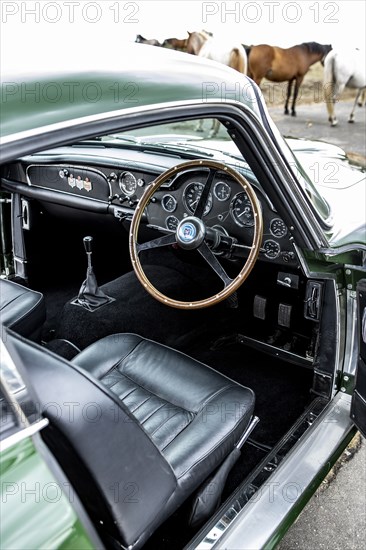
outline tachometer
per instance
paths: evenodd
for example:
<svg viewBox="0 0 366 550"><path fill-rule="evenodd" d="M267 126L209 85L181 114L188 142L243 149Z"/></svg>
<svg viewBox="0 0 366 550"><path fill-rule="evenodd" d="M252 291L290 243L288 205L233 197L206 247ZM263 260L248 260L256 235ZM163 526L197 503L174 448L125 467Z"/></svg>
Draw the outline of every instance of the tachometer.
<svg viewBox="0 0 366 550"><path fill-rule="evenodd" d="M192 213L196 212L195 211L204 188L204 184L197 182L190 182L187 186L184 191L183 198L186 208ZM212 207L213 198L210 192L207 200L204 211L204 215L207 215L210 211Z"/></svg>
<svg viewBox="0 0 366 550"><path fill-rule="evenodd" d="M137 181L135 176L130 172L122 172L119 178L119 186L121 190L125 195L129 196L133 195L136 191L137 187Z"/></svg>
<svg viewBox="0 0 366 550"><path fill-rule="evenodd" d="M252 207L251 202L246 192L241 192L236 195L233 200L230 207L230 212L232 217L237 224L242 227L250 227L254 226L254 215Z"/></svg>

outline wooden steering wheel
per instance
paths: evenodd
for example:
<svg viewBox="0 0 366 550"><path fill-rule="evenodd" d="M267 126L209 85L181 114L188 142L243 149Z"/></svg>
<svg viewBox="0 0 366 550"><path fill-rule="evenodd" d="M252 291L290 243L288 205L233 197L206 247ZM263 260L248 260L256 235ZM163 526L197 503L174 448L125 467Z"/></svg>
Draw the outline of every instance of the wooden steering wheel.
<svg viewBox="0 0 366 550"><path fill-rule="evenodd" d="M231 168L217 161L205 160L195 160L182 163L168 170L159 176L146 188L135 210L130 227L129 242L130 255L133 268L139 280L145 289L158 301L175 308L189 310L203 308L214 305L227 298L243 283L250 273L258 256L262 240L263 226L260 204L250 183L240 174ZM215 175L218 171L226 173L242 186L250 200L254 217L254 234L248 257L242 269L234 279L230 278L207 243L207 229L203 220L203 216L206 204ZM224 289L210 297L196 301L188 302L172 299L164 295L151 284L144 271L140 262L139 255L141 251L174 244L178 245L180 249L191 250L196 249L223 281ZM163 184L181 171L193 168L208 168L208 175L193 215L182 219L179 223L176 231L142 244L138 244L138 233L142 217L145 209L153 195Z"/></svg>

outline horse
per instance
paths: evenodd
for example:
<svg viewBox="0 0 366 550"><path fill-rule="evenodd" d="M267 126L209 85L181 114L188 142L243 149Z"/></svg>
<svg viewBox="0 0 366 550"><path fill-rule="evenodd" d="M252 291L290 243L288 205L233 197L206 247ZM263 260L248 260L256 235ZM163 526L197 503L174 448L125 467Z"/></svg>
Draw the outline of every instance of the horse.
<svg viewBox="0 0 366 550"><path fill-rule="evenodd" d="M186 44L186 52L215 61L222 63L244 74L247 72L247 57L245 49L241 43L233 43L215 38L205 31L199 32L188 32L188 38Z"/></svg>
<svg viewBox="0 0 366 550"><path fill-rule="evenodd" d="M145 44L157 46L161 47L162 45L158 40L154 39L145 39L142 35L138 34L136 37L135 42Z"/></svg>
<svg viewBox="0 0 366 550"><path fill-rule="evenodd" d="M289 48L282 48L265 44L253 45L250 50L248 74L259 86L263 78L275 82L283 82L288 81L288 85L284 111L285 115L289 114L288 104L289 105L293 85L295 82L291 112L291 116L296 116L295 106L299 90L305 75L308 71L311 65L319 61L323 61L332 48L332 45L325 45L314 42L309 42L296 45Z"/></svg>
<svg viewBox="0 0 366 550"><path fill-rule="evenodd" d="M181 51L187 52L187 46L188 38L182 39L173 38L169 38L164 40L162 44L163 47L169 48ZM204 31L200 31L208 38L213 37L213 33L212 32L203 30ZM189 31L188 34L190 34ZM191 53L193 52L188 52Z"/></svg>
<svg viewBox="0 0 366 550"><path fill-rule="evenodd" d="M162 45L163 47L185 52L187 51L187 39L168 38L163 41Z"/></svg>
<svg viewBox="0 0 366 550"><path fill-rule="evenodd" d="M241 73L246 74L247 70L247 57L245 49L241 43L230 43L213 38L212 34L204 30L199 32L188 32L188 38L184 39L168 39L163 42L163 46L183 49L188 53L222 63L236 70ZM209 134L210 139L218 134L220 124L218 120L214 119L211 130ZM195 131L202 131L203 120L200 120Z"/></svg>
<svg viewBox="0 0 366 550"><path fill-rule="evenodd" d="M326 56L324 63L324 75L323 80L324 96L326 103L328 114L328 119L332 127L336 126L338 122L334 110L334 105L341 95L345 87L357 89L355 101L347 122L353 123L356 104L362 106L365 99L366 77L366 67L365 52L357 48L351 49L333 50Z"/></svg>

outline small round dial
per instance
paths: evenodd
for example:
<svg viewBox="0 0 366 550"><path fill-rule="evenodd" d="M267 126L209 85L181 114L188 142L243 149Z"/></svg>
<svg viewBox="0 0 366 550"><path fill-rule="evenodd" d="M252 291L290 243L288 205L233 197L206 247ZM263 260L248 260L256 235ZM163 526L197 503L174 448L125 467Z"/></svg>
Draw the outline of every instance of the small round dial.
<svg viewBox="0 0 366 550"><path fill-rule="evenodd" d="M254 215L252 207L251 202L246 192L241 192L235 196L231 204L230 212L234 220L239 226L244 227L250 227L254 226Z"/></svg>
<svg viewBox="0 0 366 550"><path fill-rule="evenodd" d="M192 213L194 213L196 209L203 191L204 187L203 183L196 182L192 182L187 185L184 191L183 197L185 204L186 208ZM211 211L213 201L211 192L209 193L204 210L204 215L206 215Z"/></svg>
<svg viewBox="0 0 366 550"><path fill-rule="evenodd" d="M264 242L263 246L264 250L264 254L266 257L270 259L274 259L278 257L281 251L280 245L275 241L271 239L269 239Z"/></svg>
<svg viewBox="0 0 366 550"><path fill-rule="evenodd" d="M278 218L275 218L271 220L270 225L270 231L272 235L278 238L282 238L287 235L287 228L285 224L282 219Z"/></svg>
<svg viewBox="0 0 366 550"><path fill-rule="evenodd" d="M214 189L214 196L220 201L225 201L229 199L231 194L231 190L230 186L226 183L222 181L220 181L215 184Z"/></svg>
<svg viewBox="0 0 366 550"><path fill-rule="evenodd" d="M122 172L119 179L119 186L121 190L125 195L129 196L133 195L136 191L137 185L137 181L135 176L130 172Z"/></svg>
<svg viewBox="0 0 366 550"><path fill-rule="evenodd" d="M174 212L177 206L177 202L175 198L171 195L167 194L162 197L161 203L163 208L166 212Z"/></svg>
<svg viewBox="0 0 366 550"><path fill-rule="evenodd" d="M175 216L171 215L166 218L165 224L167 228L173 231L174 231L177 229L179 222L179 221Z"/></svg>

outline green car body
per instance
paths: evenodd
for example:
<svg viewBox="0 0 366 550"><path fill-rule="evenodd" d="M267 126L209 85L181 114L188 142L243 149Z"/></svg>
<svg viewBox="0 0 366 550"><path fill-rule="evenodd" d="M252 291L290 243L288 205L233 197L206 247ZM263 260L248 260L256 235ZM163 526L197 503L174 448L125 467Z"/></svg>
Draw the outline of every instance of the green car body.
<svg viewBox="0 0 366 550"><path fill-rule="evenodd" d="M30 68L27 62L12 63L12 55L6 57L1 73L1 161L4 165L38 151L54 149L70 142L81 142L94 136L118 131L121 126L127 134L137 118L140 124L144 117L152 124L175 111L175 117L187 117L188 108L197 113L196 118L213 113L223 118L249 121L247 128L256 128L261 137L260 147L267 150L275 165L278 160L278 172L288 184L289 194L294 200L294 215L311 220L312 228L302 234L304 270L335 282L345 311L336 315L349 317L340 332L339 346L344 356L344 371L338 370L337 390L325 408L319 412L317 432L304 431L301 448L271 478L274 499L282 499L276 510L270 509L263 491L250 508L243 506L240 512L240 522L233 519L239 510L215 516L203 534L196 534L190 545L194 549L220 532L218 547L245 548L256 541L258 548L274 548L315 491L356 431L355 422L363 430L365 418L350 418L351 397L354 393L360 329L355 320L363 315L357 309L357 283L365 278L366 236L365 206L366 202L365 172L362 168L349 162L340 149L323 144L284 139L270 119L259 89L245 77L223 66L180 53L138 45L121 50L121 54L107 55L104 48L86 60L74 53L72 57L66 55L57 69L34 57ZM71 498L72 488L45 448L37 428L41 418L24 427L16 424L2 442L1 463L1 547L6 548L97 548L100 542L77 497ZM1 261L2 277L9 277L13 269L9 212L6 208L8 188L2 189L2 246ZM299 473L305 481L300 495L286 500L281 495L287 479L296 479ZM269 509L274 514L258 538L258 528ZM338 174L336 181L326 179L330 162ZM311 463L306 467L300 458L305 448L311 455ZM319 186L310 181L315 158ZM344 205L352 205L352 215L348 216ZM297 462L302 467L301 474L295 470ZM360 389L360 404L365 404ZM33 426L34 432L23 431Z"/></svg>

